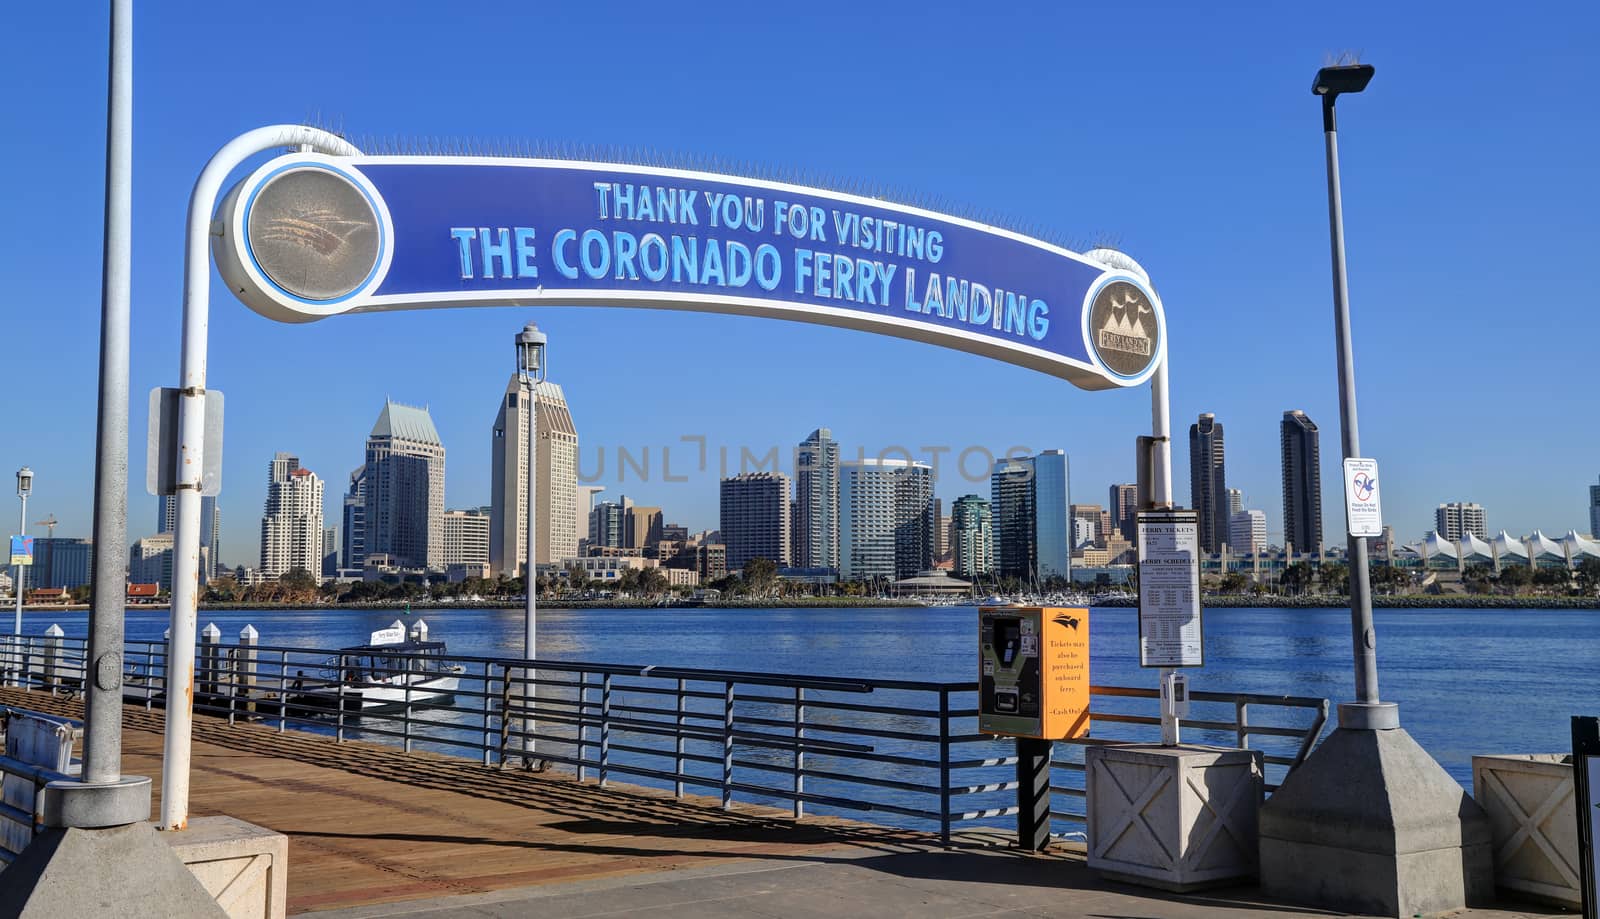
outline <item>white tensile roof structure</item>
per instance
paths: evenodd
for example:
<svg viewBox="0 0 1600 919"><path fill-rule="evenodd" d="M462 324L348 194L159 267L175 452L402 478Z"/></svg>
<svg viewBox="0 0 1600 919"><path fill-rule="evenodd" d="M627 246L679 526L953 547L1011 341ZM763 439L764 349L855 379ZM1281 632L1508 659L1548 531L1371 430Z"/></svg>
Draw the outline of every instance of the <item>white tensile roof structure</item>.
<svg viewBox="0 0 1600 919"><path fill-rule="evenodd" d="M1443 556L1453 559L1459 558L1459 551L1456 545L1435 531L1430 531L1420 545L1422 553L1425 557L1431 558L1437 556Z"/></svg>
<svg viewBox="0 0 1600 919"><path fill-rule="evenodd" d="M1535 530L1527 539L1528 552L1536 562L1541 561L1559 561L1565 564L1566 560L1566 554L1561 543L1554 541L1543 535L1541 531Z"/></svg>
<svg viewBox="0 0 1600 919"><path fill-rule="evenodd" d="M1491 543L1493 549L1502 563L1512 560L1520 559L1526 562L1529 556L1527 548L1522 540L1511 537L1505 530L1501 530Z"/></svg>
<svg viewBox="0 0 1600 919"><path fill-rule="evenodd" d="M1600 544L1577 533L1569 530L1568 534L1560 541L1572 564L1576 565L1587 559L1600 559Z"/></svg>
<svg viewBox="0 0 1600 919"><path fill-rule="evenodd" d="M1492 563L1494 559L1493 546L1469 532L1463 535L1460 545L1460 558L1465 563Z"/></svg>

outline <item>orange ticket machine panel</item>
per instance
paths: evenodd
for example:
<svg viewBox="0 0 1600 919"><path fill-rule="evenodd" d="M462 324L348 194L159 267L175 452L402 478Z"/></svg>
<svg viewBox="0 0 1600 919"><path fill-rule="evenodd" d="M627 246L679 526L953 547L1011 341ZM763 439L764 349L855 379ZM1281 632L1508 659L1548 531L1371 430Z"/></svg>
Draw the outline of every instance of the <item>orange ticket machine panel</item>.
<svg viewBox="0 0 1600 919"><path fill-rule="evenodd" d="M980 655L979 730L984 733L1051 740L1084 737L1089 732L1089 609L1080 608L1008 607L980 607L979 635Z"/></svg>

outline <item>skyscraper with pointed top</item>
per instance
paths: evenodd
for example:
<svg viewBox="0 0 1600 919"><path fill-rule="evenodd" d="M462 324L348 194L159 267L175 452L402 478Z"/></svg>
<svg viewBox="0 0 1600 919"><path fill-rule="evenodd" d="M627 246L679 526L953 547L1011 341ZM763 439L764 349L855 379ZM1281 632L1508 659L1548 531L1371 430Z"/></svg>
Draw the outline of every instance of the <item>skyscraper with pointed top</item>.
<svg viewBox="0 0 1600 919"><path fill-rule="evenodd" d="M537 383L531 408L517 375L512 375L502 396L492 429L489 557L492 573L519 578L526 561L528 456L527 437L531 409L537 412L535 459L537 509L536 562L543 564L577 556L580 532L577 473L578 434L561 386L548 381Z"/></svg>
<svg viewBox="0 0 1600 919"><path fill-rule="evenodd" d="M1282 464L1284 539L1298 552L1314 552L1322 545L1323 535L1321 498L1319 428L1301 409L1284 412L1280 427Z"/></svg>
<svg viewBox="0 0 1600 919"><path fill-rule="evenodd" d="M1191 506L1198 511L1201 550L1208 553L1220 552L1229 539L1230 511L1226 482L1223 425L1210 413L1202 413L1190 428L1189 437L1190 452Z"/></svg>
<svg viewBox="0 0 1600 919"><path fill-rule="evenodd" d="M368 438L363 478L364 502L364 556L386 555L391 563L403 567L443 569L443 535L445 450L427 409L387 401Z"/></svg>
<svg viewBox="0 0 1600 919"><path fill-rule="evenodd" d="M839 526L840 496L839 446L828 428L820 428L813 431L799 446L796 459L796 512L792 536L795 567L838 569L840 565L839 550L840 530Z"/></svg>

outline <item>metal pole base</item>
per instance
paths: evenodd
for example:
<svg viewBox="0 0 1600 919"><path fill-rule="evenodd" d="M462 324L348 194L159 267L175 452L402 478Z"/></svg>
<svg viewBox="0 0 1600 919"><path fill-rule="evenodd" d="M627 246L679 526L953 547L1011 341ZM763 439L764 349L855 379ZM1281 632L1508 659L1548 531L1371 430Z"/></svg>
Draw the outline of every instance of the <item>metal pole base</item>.
<svg viewBox="0 0 1600 919"><path fill-rule="evenodd" d="M77 781L57 781L48 783L43 791L42 809L43 821L46 826L92 829L114 827L146 822L150 819L152 796L151 778L140 776L124 776L113 783L90 784Z"/></svg>
<svg viewBox="0 0 1600 919"><path fill-rule="evenodd" d="M1394 703L1376 702L1378 703L1341 703L1338 707L1339 728L1349 730L1391 730L1400 728L1398 705Z"/></svg>

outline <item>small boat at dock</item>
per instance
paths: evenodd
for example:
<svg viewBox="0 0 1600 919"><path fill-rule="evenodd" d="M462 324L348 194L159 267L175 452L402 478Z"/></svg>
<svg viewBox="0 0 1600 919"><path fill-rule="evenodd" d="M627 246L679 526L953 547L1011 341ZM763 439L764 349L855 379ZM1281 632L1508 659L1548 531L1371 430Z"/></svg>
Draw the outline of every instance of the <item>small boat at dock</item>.
<svg viewBox="0 0 1600 919"><path fill-rule="evenodd" d="M450 700L458 689L462 667L445 661L446 643L427 639L427 626L419 621L408 634L403 622L396 621L391 627L372 632L367 644L342 648L318 678L299 677L289 694L288 706L314 710L358 712L397 708L420 703L436 704Z"/></svg>

